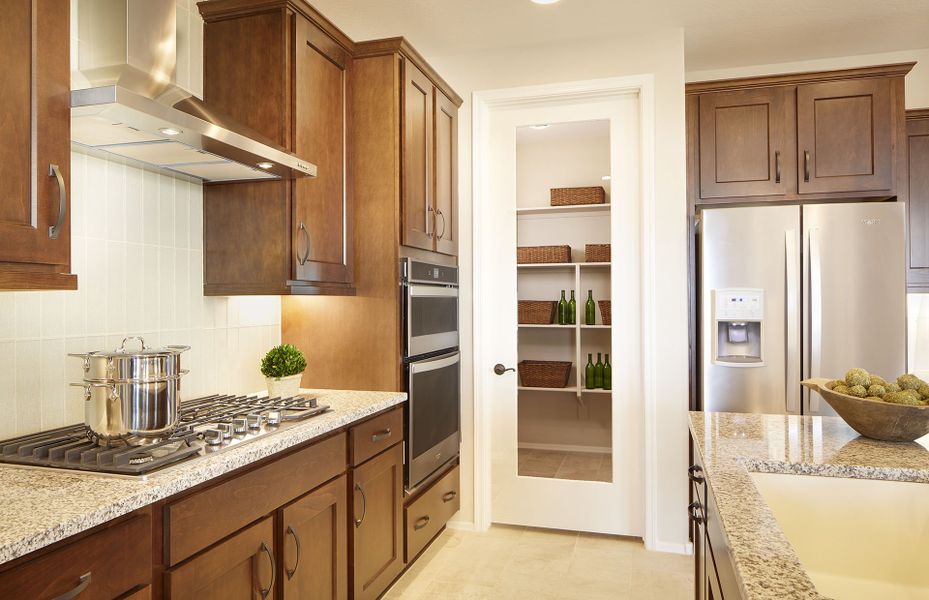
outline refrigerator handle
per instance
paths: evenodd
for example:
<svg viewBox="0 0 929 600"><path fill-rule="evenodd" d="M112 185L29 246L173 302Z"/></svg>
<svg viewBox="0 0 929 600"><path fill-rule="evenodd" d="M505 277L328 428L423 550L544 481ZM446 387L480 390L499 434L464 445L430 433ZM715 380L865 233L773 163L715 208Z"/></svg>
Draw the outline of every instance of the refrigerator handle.
<svg viewBox="0 0 929 600"><path fill-rule="evenodd" d="M810 377L821 377L822 345L822 273L821 252L819 236L819 229L814 227L809 230L810 290ZM819 395L811 393L809 397L810 414L817 414L819 410Z"/></svg>
<svg viewBox="0 0 929 600"><path fill-rule="evenodd" d="M795 414L800 414L799 342L800 328L798 310L798 290L800 278L798 271L799 264L797 231L793 229L785 230L785 266L786 282L785 289L786 321L785 370L786 413Z"/></svg>

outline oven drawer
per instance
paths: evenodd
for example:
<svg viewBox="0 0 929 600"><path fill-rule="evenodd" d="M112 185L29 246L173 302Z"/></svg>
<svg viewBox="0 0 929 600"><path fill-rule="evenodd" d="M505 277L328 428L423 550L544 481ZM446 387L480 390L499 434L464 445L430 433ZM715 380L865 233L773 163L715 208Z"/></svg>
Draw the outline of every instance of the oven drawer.
<svg viewBox="0 0 929 600"><path fill-rule="evenodd" d="M460 487L459 466L456 465L405 508L405 528L406 532L405 557L407 563L411 562L437 534L447 522L460 508Z"/></svg>
<svg viewBox="0 0 929 600"><path fill-rule="evenodd" d="M166 505L164 514L166 535L165 542L166 564L172 566L285 504L346 471L346 435L342 433L316 443L221 483Z"/></svg>
<svg viewBox="0 0 929 600"><path fill-rule="evenodd" d="M109 527L14 567L0 574L0 598L16 598L44 600L66 597L69 592L76 593L74 597L83 600L110 600L150 583L152 566L151 514L146 511Z"/></svg>
<svg viewBox="0 0 929 600"><path fill-rule="evenodd" d="M403 410L402 406L381 415L368 420L350 429L351 455L351 466L357 466L384 450L403 440Z"/></svg>

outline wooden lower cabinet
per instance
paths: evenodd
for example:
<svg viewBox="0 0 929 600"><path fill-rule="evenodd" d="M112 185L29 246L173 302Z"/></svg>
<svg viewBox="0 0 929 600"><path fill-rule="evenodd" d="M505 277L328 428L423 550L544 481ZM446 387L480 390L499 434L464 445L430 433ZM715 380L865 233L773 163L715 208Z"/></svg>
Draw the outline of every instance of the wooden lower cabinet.
<svg viewBox="0 0 929 600"><path fill-rule="evenodd" d="M397 444L354 469L352 485L353 596L354 600L374 600L382 594L404 568L402 507L403 497L403 457L401 444Z"/></svg>
<svg viewBox="0 0 929 600"><path fill-rule="evenodd" d="M412 562L415 558L438 534L449 520L460 509L460 468L456 465L436 481L405 508L405 557L407 562Z"/></svg>
<svg viewBox="0 0 929 600"><path fill-rule="evenodd" d="M347 477L343 476L297 500L281 510L281 525L283 529L281 557L278 574L283 590L283 598L290 600L346 600L348 595L347 492Z"/></svg>

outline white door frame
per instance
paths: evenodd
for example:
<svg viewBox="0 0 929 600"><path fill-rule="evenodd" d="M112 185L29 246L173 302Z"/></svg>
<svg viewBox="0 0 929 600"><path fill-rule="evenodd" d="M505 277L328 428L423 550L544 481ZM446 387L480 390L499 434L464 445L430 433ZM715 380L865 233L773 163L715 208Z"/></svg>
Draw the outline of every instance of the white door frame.
<svg viewBox="0 0 929 600"><path fill-rule="evenodd" d="M478 299L484 296L483 266L495 259L480 226L492 196L487 187L489 130L492 111L505 108L608 98L636 93L638 97L640 137L639 158L640 172L641 294L642 385L643 399L645 520L643 529L646 548L656 547L657 521L657 419L655 335L657 318L654 309L656 298L654 269L656 233L654 199L655 179L655 141L654 78L652 73L632 76L483 91L473 93L472 160L473 217L472 222L473 297ZM491 438L489 397L487 387L495 358L485 351L493 341L484 338L482 326L484 319L482 302L474 302L473 307L474 358L473 363L474 393L474 508L475 528L480 531L487 530L491 523Z"/></svg>

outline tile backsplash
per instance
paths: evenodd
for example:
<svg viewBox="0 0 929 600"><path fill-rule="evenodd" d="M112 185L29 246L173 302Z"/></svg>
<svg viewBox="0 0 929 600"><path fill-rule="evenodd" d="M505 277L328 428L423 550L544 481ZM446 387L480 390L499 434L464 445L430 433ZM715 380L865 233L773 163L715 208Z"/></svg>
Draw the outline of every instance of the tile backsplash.
<svg viewBox="0 0 929 600"><path fill-rule="evenodd" d="M82 379L81 360L65 356L70 352L113 349L128 335L143 335L147 345L186 344L193 348L181 358L189 373L182 381L182 397L189 398L216 392L251 392L263 389L264 381L258 370L260 358L269 347L280 343L280 297L204 297L202 293L202 189L201 184L75 151L71 161L72 225L72 268L78 276L78 291L0 292L0 439L83 421L83 390L67 385Z"/></svg>

